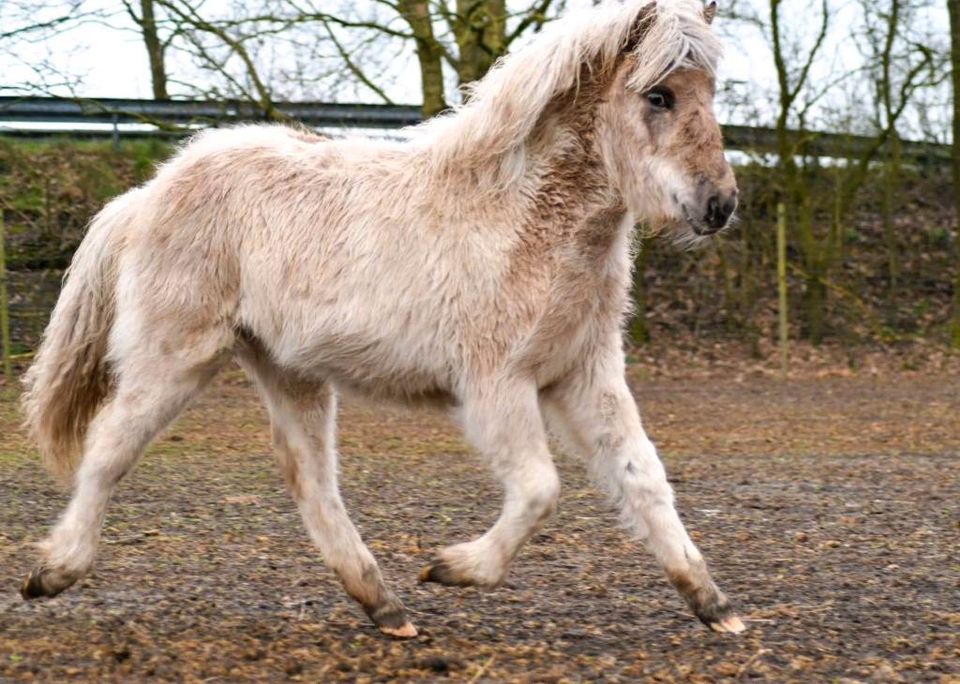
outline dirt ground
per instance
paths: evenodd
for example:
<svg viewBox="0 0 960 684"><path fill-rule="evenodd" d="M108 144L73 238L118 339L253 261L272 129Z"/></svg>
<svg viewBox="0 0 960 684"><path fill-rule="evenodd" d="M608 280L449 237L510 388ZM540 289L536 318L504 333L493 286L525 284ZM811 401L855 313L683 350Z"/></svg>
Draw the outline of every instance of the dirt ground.
<svg viewBox="0 0 960 684"><path fill-rule="evenodd" d="M628 540L576 461L559 453L557 459L564 483L560 512L522 552L505 587L489 592L418 584L415 577L435 547L477 536L497 517L500 490L444 418L432 414L347 404L341 422L343 488L349 509L391 583L406 603L422 634L407 643L384 639L351 602L311 546L271 460L267 422L250 387L237 372L226 375L160 440L117 494L110 508L96 573L56 599L26 604L16 592L34 557L30 545L40 538L65 504L65 496L42 471L19 430L13 402L0 403L0 680L328 681L451 680L462 681L635 681L960 682L960 383L957 375L856 374L851 377L774 379L746 374L678 380L634 370L633 384L648 427L667 465L682 514L722 586L740 608L750 630L740 637L712 634L695 621L642 547Z"/></svg>

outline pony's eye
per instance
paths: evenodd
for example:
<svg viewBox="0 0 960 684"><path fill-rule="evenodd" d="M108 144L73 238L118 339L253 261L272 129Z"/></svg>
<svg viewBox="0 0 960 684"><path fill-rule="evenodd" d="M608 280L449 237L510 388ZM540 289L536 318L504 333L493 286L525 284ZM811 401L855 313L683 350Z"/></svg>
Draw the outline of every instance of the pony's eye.
<svg viewBox="0 0 960 684"><path fill-rule="evenodd" d="M669 110L673 108L674 102L673 92L666 88L658 87L647 93L646 97L651 106L656 110Z"/></svg>

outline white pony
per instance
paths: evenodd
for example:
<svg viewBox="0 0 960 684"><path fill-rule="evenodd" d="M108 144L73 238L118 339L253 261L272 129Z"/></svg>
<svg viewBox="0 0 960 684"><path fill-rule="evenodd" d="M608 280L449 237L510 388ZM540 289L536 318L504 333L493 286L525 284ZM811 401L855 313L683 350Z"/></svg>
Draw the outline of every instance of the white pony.
<svg viewBox="0 0 960 684"><path fill-rule="evenodd" d="M337 391L442 406L458 418L468 441L490 464L506 491L496 525L478 539L441 549L420 579L454 585L499 586L521 547L555 510L560 484L548 446L546 423L567 439L618 503L627 527L646 543L697 616L716 631L738 632L745 628L715 584L675 511L671 489L625 382L621 332L631 278L631 232L640 219L667 226L679 238L695 239L723 228L736 206L736 188L712 109L719 44L709 27L716 5L703 9L697 0L627 0L558 22L526 48L501 61L474 89L467 105L414 129L412 142L333 141L281 126L253 126L200 133L148 183L111 202L95 219L77 253L28 379L24 411L48 467L64 476L75 474L73 499L43 546L43 558L22 586L24 598L57 595L91 569L109 496L151 441L233 357L248 371L269 409L279 465L322 557L381 630L395 637L417 634L349 518L338 492L335 423Z"/></svg>

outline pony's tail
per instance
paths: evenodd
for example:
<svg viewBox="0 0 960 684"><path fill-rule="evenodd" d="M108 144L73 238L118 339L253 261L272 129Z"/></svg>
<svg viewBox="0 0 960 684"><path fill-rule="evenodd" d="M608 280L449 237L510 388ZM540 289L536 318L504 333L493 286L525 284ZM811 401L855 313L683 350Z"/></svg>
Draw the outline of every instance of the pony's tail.
<svg viewBox="0 0 960 684"><path fill-rule="evenodd" d="M132 219L131 192L110 203L94 218L65 275L65 281L34 362L24 378L25 391L22 401L27 429L37 444L46 468L62 481L67 481L77 468L89 424L112 387L106 358L108 339L114 316L118 257L123 229Z"/></svg>

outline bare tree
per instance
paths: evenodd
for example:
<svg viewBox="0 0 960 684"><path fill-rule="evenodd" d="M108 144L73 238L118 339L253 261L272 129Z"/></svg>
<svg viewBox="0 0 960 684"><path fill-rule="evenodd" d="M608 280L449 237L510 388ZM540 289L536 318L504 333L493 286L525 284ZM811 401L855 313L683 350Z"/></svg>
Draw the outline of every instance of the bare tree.
<svg viewBox="0 0 960 684"><path fill-rule="evenodd" d="M132 2L128 0L122 0L127 14L140 29L148 57L150 69L152 89L154 99L163 100L169 99L168 88L168 77L165 61L165 54L170 41L175 33L166 39L161 39L155 4L154 0L140 0L140 9L139 14L135 9Z"/></svg>
<svg viewBox="0 0 960 684"><path fill-rule="evenodd" d="M64 69L61 63L51 55L42 55L42 46L52 38L89 22L101 21L103 14L98 8L89 8L83 0L58 1L54 0L6 0L0 3L0 53L9 64L16 64L26 76L16 79L5 73L0 85L0 92L6 91L36 93L62 92L73 89L80 81L79 75ZM25 53L31 57L24 58Z"/></svg>
<svg viewBox="0 0 960 684"><path fill-rule="evenodd" d="M12 39L45 40L54 32L66 29L72 24L91 14L83 9L83 0L71 0L67 2L24 2L15 0L3 4L0 14L4 21L0 30L0 41L6 42Z"/></svg>
<svg viewBox="0 0 960 684"><path fill-rule="evenodd" d="M955 259L954 294L954 304L951 329L951 340L953 348L960 349L960 0L947 0L950 19L952 92L953 96L953 152L952 159L955 217L955 241L957 253Z"/></svg>
<svg viewBox="0 0 960 684"><path fill-rule="evenodd" d="M523 4L497 0L374 0L364 3L342 3L338 6L328 0L269 0L232 6L232 13L215 15L188 0L144 0L147 4L162 8L176 38L173 48L186 53L208 73L218 73L218 79L235 96L257 102L271 118L276 80L260 57L270 46L307 37L327 50L323 59L335 58L340 68L327 72L329 86L336 72L385 102L391 102L389 77L377 55L412 53L418 62L424 116L431 116L447 108L458 95L454 90L478 79L524 35L538 30L565 5L562 0L526 0ZM162 57L160 38L149 36L150 20L147 10L130 13L154 46L147 52Z"/></svg>
<svg viewBox="0 0 960 684"><path fill-rule="evenodd" d="M810 92L810 72L823 46L829 29L831 12L827 0L821 0L813 39L805 48L797 44L788 49L782 12L783 0L769 0L769 32L778 84L778 110L775 127L778 145L778 162L788 214L788 226L797 236L804 263L805 277L804 296L810 339L818 344L823 333L827 292L825 280L827 274L829 254L816 234L809 190L797 161L798 157L803 157L806 138L803 134L808 110L817 97ZM791 119L799 134L790 133ZM799 58L791 65L790 53ZM806 93L806 100L800 97Z"/></svg>
<svg viewBox="0 0 960 684"><path fill-rule="evenodd" d="M425 117L433 116L447 107L444 91L444 81L442 63L444 48L435 36L432 18L428 2L424 0L398 0L397 10L410 27L416 46L417 56L420 67L422 96L422 110Z"/></svg>
<svg viewBox="0 0 960 684"><path fill-rule="evenodd" d="M376 0L376 4L388 11L379 19L363 18L356 6L343 8L340 12L328 14L324 21L352 31L379 31L388 39L413 40L420 69L424 116L431 116L448 107L447 80L444 75L445 65L456 74L457 85L461 88L480 78L526 33L538 31L553 16L565 6L563 0L534 0L514 8L505 0L384 0ZM400 30L390 21L391 15L401 17L407 26Z"/></svg>
<svg viewBox="0 0 960 684"><path fill-rule="evenodd" d="M887 0L886 4L863 2L865 45L863 49L873 81L871 85L876 103L876 114L873 132L874 142L860 153L840 177L834 211L834 239L840 240L843 225L859 191L868 178L871 165L882 153L887 158L882 169L883 193L883 219L891 294L895 292L900 270L899 253L893 222L893 216L900 171L900 142L899 123L919 88L937 84L938 78L933 50L913 40L909 34L913 9L906 0Z"/></svg>

